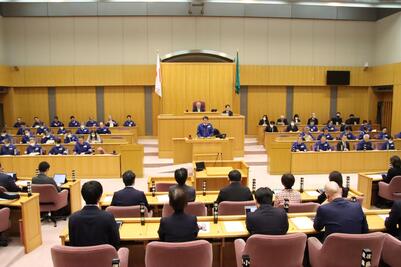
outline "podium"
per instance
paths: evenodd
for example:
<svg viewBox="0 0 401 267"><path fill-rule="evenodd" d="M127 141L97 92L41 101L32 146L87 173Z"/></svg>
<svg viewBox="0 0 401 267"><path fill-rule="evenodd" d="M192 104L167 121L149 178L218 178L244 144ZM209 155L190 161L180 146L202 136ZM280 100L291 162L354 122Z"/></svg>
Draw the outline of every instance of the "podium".
<svg viewBox="0 0 401 267"><path fill-rule="evenodd" d="M194 161L217 160L233 160L233 148L234 140L233 136L228 138L221 139L215 138L197 138L193 139L185 138L173 138L173 156L174 164L186 163Z"/></svg>

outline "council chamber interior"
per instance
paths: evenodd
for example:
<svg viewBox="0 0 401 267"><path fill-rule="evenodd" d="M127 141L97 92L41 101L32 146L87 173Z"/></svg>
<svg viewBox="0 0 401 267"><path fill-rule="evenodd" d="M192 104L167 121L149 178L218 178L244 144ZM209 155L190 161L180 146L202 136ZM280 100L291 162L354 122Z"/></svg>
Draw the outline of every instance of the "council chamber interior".
<svg viewBox="0 0 401 267"><path fill-rule="evenodd" d="M347 267L360 266L401 267L401 70L401 4L396 1L216 1L212 0L198 1L2 1L0 8L0 267L36 266L41 267L115 266L128 267L234 267L301 266Z"/></svg>

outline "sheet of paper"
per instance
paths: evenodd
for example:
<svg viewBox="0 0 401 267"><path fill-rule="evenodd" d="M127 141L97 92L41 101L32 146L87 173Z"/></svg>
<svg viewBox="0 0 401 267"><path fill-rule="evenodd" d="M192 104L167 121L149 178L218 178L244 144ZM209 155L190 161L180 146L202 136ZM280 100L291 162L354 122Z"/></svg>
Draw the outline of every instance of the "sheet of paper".
<svg viewBox="0 0 401 267"><path fill-rule="evenodd" d="M371 177L369 178L378 179L382 179L382 174L372 174L367 176Z"/></svg>
<svg viewBox="0 0 401 267"><path fill-rule="evenodd" d="M210 222L198 222L199 232L204 233L209 233L210 231Z"/></svg>
<svg viewBox="0 0 401 267"><path fill-rule="evenodd" d="M240 222L230 221L226 221L228 222L224 222L224 227L227 232L241 232L245 231L245 230L242 223Z"/></svg>
<svg viewBox="0 0 401 267"><path fill-rule="evenodd" d="M104 202L109 203L111 203L113 195L112 197L112 195L108 195L104 198Z"/></svg>
<svg viewBox="0 0 401 267"><path fill-rule="evenodd" d="M290 219L298 229L305 230L313 229L313 222L309 217L303 216L305 217L295 217Z"/></svg>
<svg viewBox="0 0 401 267"><path fill-rule="evenodd" d="M381 214L377 216L381 217L385 222L386 218L390 215L386 214Z"/></svg>
<svg viewBox="0 0 401 267"><path fill-rule="evenodd" d="M168 195L157 195L156 197L158 201L159 202L163 203L167 203L169 202L169 198Z"/></svg>
<svg viewBox="0 0 401 267"><path fill-rule="evenodd" d="M319 192L315 191L305 191L307 195L308 193L308 195L313 197L317 197L321 194Z"/></svg>
<svg viewBox="0 0 401 267"><path fill-rule="evenodd" d="M17 182L16 180L16 185L21 186L19 187L23 186L21 187L26 187L28 182L27 180L18 180Z"/></svg>

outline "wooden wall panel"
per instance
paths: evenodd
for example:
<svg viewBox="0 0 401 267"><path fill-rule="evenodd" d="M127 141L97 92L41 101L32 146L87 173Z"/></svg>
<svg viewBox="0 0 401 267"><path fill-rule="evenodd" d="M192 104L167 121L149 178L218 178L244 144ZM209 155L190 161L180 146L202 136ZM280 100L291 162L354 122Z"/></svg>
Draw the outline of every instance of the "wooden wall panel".
<svg viewBox="0 0 401 267"><path fill-rule="evenodd" d="M190 109L191 105L193 101L200 100L205 101L206 105L206 110L211 110L211 102L209 86L210 77L209 64L190 64L186 65L185 78L185 96L184 101L186 108Z"/></svg>
<svg viewBox="0 0 401 267"><path fill-rule="evenodd" d="M227 64L217 64L209 66L210 75L209 84L209 107L218 109L219 111L223 109L226 104L230 104L234 112L238 114L240 111L238 106L233 105L233 97L235 97L235 93L233 79L235 75L235 69L233 65Z"/></svg>
<svg viewBox="0 0 401 267"><path fill-rule="evenodd" d="M5 94L1 94L0 99L0 101L3 105L4 113L4 122L6 127L12 127L16 119L15 112L15 107L14 103L15 95L15 89L13 88L8 88L7 93Z"/></svg>
<svg viewBox="0 0 401 267"><path fill-rule="evenodd" d="M161 112L161 99L155 92L153 87L152 89L152 116L153 136L157 136L158 134L158 116Z"/></svg>
<svg viewBox="0 0 401 267"><path fill-rule="evenodd" d="M306 122L306 121L310 116L312 112L315 112L318 119L319 119L319 123L326 123L330 116L330 87L295 87L294 90L293 114L299 114L302 122Z"/></svg>
<svg viewBox="0 0 401 267"><path fill-rule="evenodd" d="M33 117L37 116L38 117L47 124L49 123L48 95L48 88L43 87L39 88L15 88L14 95L14 105L15 117L22 117L24 121L30 125L33 121Z"/></svg>
<svg viewBox="0 0 401 267"><path fill-rule="evenodd" d="M104 119L107 119L108 115L112 115L112 117L122 125L125 120L127 115L130 114L138 126L138 135L145 136L145 96L144 87L116 87L104 87Z"/></svg>
<svg viewBox="0 0 401 267"><path fill-rule="evenodd" d="M368 119L369 112L369 108L368 87L338 87L337 96L337 111L341 112L343 117L346 118L350 114L354 114L362 119Z"/></svg>
<svg viewBox="0 0 401 267"><path fill-rule="evenodd" d="M248 89L248 100L247 133L253 135L257 134L257 127L259 120L264 114L268 115L270 120L276 120L281 114L285 115L286 111L286 89L283 85L282 87L250 86Z"/></svg>
<svg viewBox="0 0 401 267"><path fill-rule="evenodd" d="M401 107L401 85L395 85L393 88L393 94L392 117L391 130L392 134L400 133L401 129L401 111L400 113Z"/></svg>

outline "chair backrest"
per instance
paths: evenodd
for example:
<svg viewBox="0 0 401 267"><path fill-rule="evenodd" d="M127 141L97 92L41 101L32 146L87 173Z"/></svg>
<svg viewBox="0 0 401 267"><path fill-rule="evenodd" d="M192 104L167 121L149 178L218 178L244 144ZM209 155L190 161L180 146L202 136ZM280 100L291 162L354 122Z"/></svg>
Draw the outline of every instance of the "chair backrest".
<svg viewBox="0 0 401 267"><path fill-rule="evenodd" d="M305 233L293 233L295 234L281 235L253 235L249 237L244 248L243 255L249 255L251 260L251 267L276 267L280 266L293 267L301 267L303 260L307 237Z"/></svg>
<svg viewBox="0 0 401 267"><path fill-rule="evenodd" d="M8 208L4 208L0 209L0 233L6 230L10 227L10 223L9 219L10 215L10 209Z"/></svg>
<svg viewBox="0 0 401 267"><path fill-rule="evenodd" d="M317 210L320 205L317 203L309 202L305 202L307 203L290 203L289 206L289 213L298 213L309 212L313 212L317 211ZM278 207L283 208L284 206L284 204L280 204L280 206Z"/></svg>
<svg viewBox="0 0 401 267"><path fill-rule="evenodd" d="M106 211L109 212L114 215L115 218L139 218L140 216L140 205L137 205L133 206L110 206L106 208ZM145 217L149 217L148 211L146 207L145 206L145 211L144 215Z"/></svg>
<svg viewBox="0 0 401 267"><path fill-rule="evenodd" d="M189 267L187 266L196 267L211 267L213 258L212 253L212 245L208 242L204 240L197 240L188 242L176 243L159 242L157 241L149 243L146 248L145 263L145 267Z"/></svg>
<svg viewBox="0 0 401 267"><path fill-rule="evenodd" d="M192 105L192 108L195 109L196 107L196 103L199 102L201 103L201 109L204 110L205 110L205 102L203 101L198 100L200 101L194 101Z"/></svg>
<svg viewBox="0 0 401 267"><path fill-rule="evenodd" d="M168 192L170 187L176 184L177 183L156 183L155 186L157 192Z"/></svg>
<svg viewBox="0 0 401 267"><path fill-rule="evenodd" d="M188 202L188 203L184 210L186 212L184 213L190 214L196 216L206 216L207 214L207 210L204 204L205 203L197 202ZM162 217L167 217L174 213L174 211L172 207L167 203L163 205L162 213Z"/></svg>
<svg viewBox="0 0 401 267"><path fill-rule="evenodd" d="M390 266L401 266L401 256L400 258L401 250L401 241L394 237L388 234L386 234L386 235L383 247L382 256L383 261Z"/></svg>
<svg viewBox="0 0 401 267"><path fill-rule="evenodd" d="M401 197L401 176L396 176L392 178L389 184L389 188L391 193L395 196L397 197Z"/></svg>
<svg viewBox="0 0 401 267"><path fill-rule="evenodd" d="M2 193L7 192L6 188L2 186L0 186L0 193Z"/></svg>
<svg viewBox="0 0 401 267"><path fill-rule="evenodd" d="M73 247L57 245L53 247L52 246L51 251L52 259L54 267L94 267L92 266L101 267L108 267L112 266L112 260L118 258L117 252L113 246L109 245L104 245L81 247Z"/></svg>
<svg viewBox="0 0 401 267"><path fill-rule="evenodd" d="M39 199L40 203L55 203L57 200L57 194L58 194L57 190L55 186L50 184L32 184L32 192L35 193L39 193Z"/></svg>
<svg viewBox="0 0 401 267"><path fill-rule="evenodd" d="M245 215L245 207L248 206L255 206L256 202L252 200L253 201L224 201L218 204L218 214L219 216L226 215Z"/></svg>
<svg viewBox="0 0 401 267"><path fill-rule="evenodd" d="M372 252L372 257L371 266L376 267L379 265L385 234L378 232L375 233L363 234L347 234L335 233L328 236L324 242L321 251L320 258L321 266L327 267L350 266L360 266L362 255L362 249L370 249Z"/></svg>

